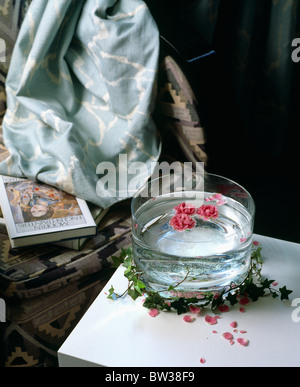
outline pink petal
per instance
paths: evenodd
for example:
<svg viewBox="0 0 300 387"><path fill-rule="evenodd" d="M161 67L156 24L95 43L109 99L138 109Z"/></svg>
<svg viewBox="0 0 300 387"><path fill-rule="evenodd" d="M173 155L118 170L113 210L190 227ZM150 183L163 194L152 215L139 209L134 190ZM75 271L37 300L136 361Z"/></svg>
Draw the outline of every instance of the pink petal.
<svg viewBox="0 0 300 387"><path fill-rule="evenodd" d="M245 330L240 330L240 333L243 334L247 333L247 331Z"/></svg>
<svg viewBox="0 0 300 387"><path fill-rule="evenodd" d="M217 324L217 319L209 315L206 315L205 318L205 320L208 324L213 325Z"/></svg>
<svg viewBox="0 0 300 387"><path fill-rule="evenodd" d="M238 322L234 321L230 323L230 325L232 328L236 328L237 327L237 323Z"/></svg>
<svg viewBox="0 0 300 387"><path fill-rule="evenodd" d="M201 365L202 364L206 363L206 360L203 356L200 360Z"/></svg>
<svg viewBox="0 0 300 387"><path fill-rule="evenodd" d="M201 312L201 308L196 306L190 305L189 308L190 312L196 314L200 313Z"/></svg>
<svg viewBox="0 0 300 387"><path fill-rule="evenodd" d="M216 193L214 196L215 199L222 199L223 197L223 195L219 193Z"/></svg>
<svg viewBox="0 0 300 387"><path fill-rule="evenodd" d="M247 339L242 338L238 338L237 341L240 345L244 346L248 346L249 342L249 340Z"/></svg>
<svg viewBox="0 0 300 387"><path fill-rule="evenodd" d="M152 317L157 317L159 313L158 309L154 308L153 308L149 310L149 315Z"/></svg>
<svg viewBox="0 0 300 387"><path fill-rule="evenodd" d="M246 311L245 308L241 307L239 309L240 312L244 313Z"/></svg>
<svg viewBox="0 0 300 387"><path fill-rule="evenodd" d="M221 305L217 308L222 312L228 312L229 311L229 307L226 305Z"/></svg>
<svg viewBox="0 0 300 387"><path fill-rule="evenodd" d="M278 284L278 282L273 282L272 284L273 286L277 286Z"/></svg>
<svg viewBox="0 0 300 387"><path fill-rule="evenodd" d="M245 305L251 302L250 301L248 298L249 297L244 297L240 299L239 302L240 305Z"/></svg>
<svg viewBox="0 0 300 387"><path fill-rule="evenodd" d="M243 243L247 241L247 238L240 238L240 242Z"/></svg>
<svg viewBox="0 0 300 387"><path fill-rule="evenodd" d="M219 333L215 330L213 330L212 333L216 334Z"/></svg>
<svg viewBox="0 0 300 387"><path fill-rule="evenodd" d="M227 340L232 340L233 339L233 335L229 332L226 332L221 335Z"/></svg>
<svg viewBox="0 0 300 387"><path fill-rule="evenodd" d="M195 320L195 318L191 316L187 315L186 314L183 318L184 321L190 323L194 322Z"/></svg>
<svg viewBox="0 0 300 387"><path fill-rule="evenodd" d="M253 245L255 246L259 246L261 244L257 241L253 241Z"/></svg>
<svg viewBox="0 0 300 387"><path fill-rule="evenodd" d="M230 344L233 345L234 344L234 340L230 340Z"/></svg>

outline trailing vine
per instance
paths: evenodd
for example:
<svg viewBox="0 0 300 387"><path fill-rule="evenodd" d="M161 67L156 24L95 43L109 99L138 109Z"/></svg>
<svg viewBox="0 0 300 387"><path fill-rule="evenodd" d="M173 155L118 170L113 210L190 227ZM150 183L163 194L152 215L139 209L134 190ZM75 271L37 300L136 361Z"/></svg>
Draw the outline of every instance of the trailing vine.
<svg viewBox="0 0 300 387"><path fill-rule="evenodd" d="M250 269L247 276L243 282L237 285L233 284L224 288L219 293L207 292L202 292L193 297L184 297L182 293L176 293L176 289L188 278L189 271L187 271L185 278L180 282L170 286L167 290L172 296L165 298L160 294L166 290L158 291L147 291L145 284L141 281L142 272L138 270L134 263L131 248L123 249L118 257L112 256L115 269L121 265L125 268L124 275L128 280L128 288L121 294L117 294L113 286L109 290L108 298L115 300L128 294L134 300L145 295L145 299L143 306L149 309L156 309L160 311L168 311L175 310L178 315L188 312L192 306L210 307L212 311L228 302L232 305L238 304L240 297L246 297L256 302L259 298L270 295L274 298L280 297L281 300L289 299L289 294L293 292L284 286L278 289L273 286L275 280L271 280L267 278L262 278L261 272L262 268L261 247L253 245L251 257L251 262Z"/></svg>

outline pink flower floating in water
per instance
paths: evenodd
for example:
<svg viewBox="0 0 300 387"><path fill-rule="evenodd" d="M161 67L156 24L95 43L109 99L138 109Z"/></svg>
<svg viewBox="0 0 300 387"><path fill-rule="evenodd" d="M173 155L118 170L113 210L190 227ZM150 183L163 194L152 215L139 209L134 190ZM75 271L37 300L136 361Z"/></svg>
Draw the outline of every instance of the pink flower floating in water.
<svg viewBox="0 0 300 387"><path fill-rule="evenodd" d="M191 215L195 214L196 210L196 207L192 204L191 204L182 203L177 206L174 207L175 212L176 210L176 215L178 214L182 214Z"/></svg>
<svg viewBox="0 0 300 387"><path fill-rule="evenodd" d="M177 231L185 231L185 230L194 228L196 223L194 219L190 216L185 214L177 214L170 220L169 224Z"/></svg>
<svg viewBox="0 0 300 387"><path fill-rule="evenodd" d="M196 225L196 220L191 216L197 215L204 220L209 220L218 218L219 212L217 206L213 205L203 205L199 208L195 209L197 208L192 204L182 203L174 207L175 212L175 216L173 216L169 223L172 228L177 231L182 231L189 230L193 229Z"/></svg>
<svg viewBox="0 0 300 387"><path fill-rule="evenodd" d="M202 205L201 207L197 209L197 214L202 218L205 220L215 219L218 218L219 214L217 207L214 205Z"/></svg>

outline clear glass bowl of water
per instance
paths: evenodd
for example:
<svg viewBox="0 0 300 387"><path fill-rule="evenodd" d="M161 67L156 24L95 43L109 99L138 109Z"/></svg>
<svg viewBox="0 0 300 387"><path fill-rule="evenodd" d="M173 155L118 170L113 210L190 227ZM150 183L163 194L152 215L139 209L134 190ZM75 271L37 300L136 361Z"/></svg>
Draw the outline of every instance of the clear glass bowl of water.
<svg viewBox="0 0 300 387"><path fill-rule="evenodd" d="M162 296L167 297L175 296L173 292L167 292L170 286L175 287L177 294L199 293L212 291L217 292L229 285L239 285L246 277L250 271L255 206L252 198L248 191L238 184L231 180L220 176L205 173L202 180L195 174L189 177L188 182L181 176L175 174L148 181L133 197L131 206L132 217L133 257L136 267L142 272L141 279L145 284L148 291L160 291Z"/></svg>

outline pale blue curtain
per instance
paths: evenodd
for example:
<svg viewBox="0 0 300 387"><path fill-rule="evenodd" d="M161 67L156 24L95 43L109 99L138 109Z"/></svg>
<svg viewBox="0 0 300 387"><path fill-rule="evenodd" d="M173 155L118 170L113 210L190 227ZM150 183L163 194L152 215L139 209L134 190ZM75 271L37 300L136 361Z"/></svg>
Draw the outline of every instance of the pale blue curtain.
<svg viewBox="0 0 300 387"><path fill-rule="evenodd" d="M96 189L100 177L96 173L99 162L112 162L117 168L116 180L118 183L118 154L126 154L129 165L134 162L143 162L147 167L144 179L152 172L151 167L160 155L160 142L151 116L155 99L155 88L159 51L159 36L157 27L145 3L140 0L33 0L27 12L15 46L6 82L7 108L3 123L3 133L5 144L11 156L0 164L0 173L31 178L50 184L106 208L119 200L117 192L103 198Z"/></svg>

